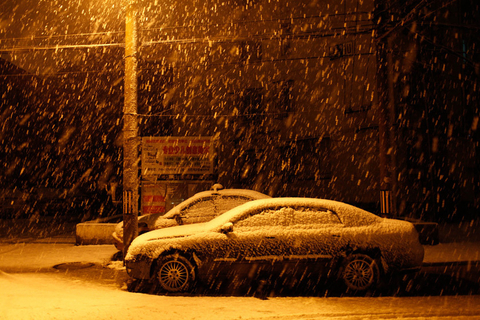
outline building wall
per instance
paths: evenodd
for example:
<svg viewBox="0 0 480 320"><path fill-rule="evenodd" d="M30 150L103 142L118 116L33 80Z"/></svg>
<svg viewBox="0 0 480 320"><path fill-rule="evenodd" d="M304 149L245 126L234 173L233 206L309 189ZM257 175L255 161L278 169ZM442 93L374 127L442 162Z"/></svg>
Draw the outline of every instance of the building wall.
<svg viewBox="0 0 480 320"><path fill-rule="evenodd" d="M331 198L364 205L377 205L380 186L378 131L379 119L375 112L375 95L394 111L389 115L394 144L389 147L387 160L396 160L396 172L390 172L391 180L398 181L396 197L400 215L421 217L427 220L462 219L478 215L480 187L479 154L479 93L478 4L473 0L427 2L367 1L211 0L210 1L139 1L139 122L141 136L211 135L217 140L216 180L227 187L247 187L278 196L296 195ZM27 74L22 70L2 71L2 153L5 157L3 187L31 192L34 187L61 188L94 196L107 185L121 183L121 164L124 51L123 38L124 8L116 6L106 9L103 3L89 1L64 7L70 14L55 11L54 7L40 19L27 17L29 36L2 40L2 48L51 47L47 50L14 51L14 63L42 76ZM374 27L385 42L392 39L390 68L377 62ZM374 19L374 10L385 16L380 22ZM67 49L58 49L56 45L72 45ZM377 84L376 73L385 76ZM56 28L43 28L46 21ZM193 177L209 181L214 177Z"/></svg>
<svg viewBox="0 0 480 320"><path fill-rule="evenodd" d="M479 206L478 198L480 181L478 166L479 154L478 150L479 140L477 125L479 114L479 94L477 89L479 82L479 51L473 43L478 42L478 29L479 4L474 1L464 0L453 3L437 3L428 8L428 15L418 17L414 14L408 23L390 33L392 66L389 79L392 83L397 131L396 147L397 153L399 193L398 197L399 211L401 215L409 215L435 221L460 221L478 218ZM416 4L408 3L400 8L393 7L391 11L392 19L397 22Z"/></svg>
<svg viewBox="0 0 480 320"><path fill-rule="evenodd" d="M253 188L278 196L308 196L332 198L353 203L374 203L378 197L378 164L377 131L373 108L376 66L372 27L373 1L367 1L302 1L294 3L283 1L212 2L215 11L199 12L206 5L195 2L180 8L166 4L161 17L155 16L143 18L149 22L148 29L142 33L143 48L140 55L144 61L163 63L163 71L171 70L172 76L171 85L163 91L161 105L155 100L148 109L151 114L161 114L156 123L168 122L172 129L171 135L209 135L217 137L217 164L218 180L226 186L237 186Z"/></svg>

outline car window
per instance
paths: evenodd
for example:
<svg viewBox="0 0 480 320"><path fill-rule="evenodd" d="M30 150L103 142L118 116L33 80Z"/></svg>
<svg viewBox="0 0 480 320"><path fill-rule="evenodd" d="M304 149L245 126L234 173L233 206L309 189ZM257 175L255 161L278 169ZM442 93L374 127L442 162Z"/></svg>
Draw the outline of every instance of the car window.
<svg viewBox="0 0 480 320"><path fill-rule="evenodd" d="M227 211L240 205L252 200L250 197L233 195L221 195L215 199L215 204L216 214L218 215L222 214Z"/></svg>
<svg viewBox="0 0 480 320"><path fill-rule="evenodd" d="M342 224L339 218L336 214L331 211L326 209L308 208L297 208L293 211L295 212L294 217L291 224L297 226L304 226L310 225L312 226L317 225L321 225Z"/></svg>
<svg viewBox="0 0 480 320"><path fill-rule="evenodd" d="M206 197L199 199L181 210L180 215L184 223L190 223L203 222L208 221L212 219L216 216L215 211L214 200L214 196L210 197Z"/></svg>
<svg viewBox="0 0 480 320"><path fill-rule="evenodd" d="M267 227L276 226L287 226L292 218L293 213L293 209L289 208L278 208L276 209L269 209L258 211L242 220L236 222L234 226L236 231L237 228Z"/></svg>

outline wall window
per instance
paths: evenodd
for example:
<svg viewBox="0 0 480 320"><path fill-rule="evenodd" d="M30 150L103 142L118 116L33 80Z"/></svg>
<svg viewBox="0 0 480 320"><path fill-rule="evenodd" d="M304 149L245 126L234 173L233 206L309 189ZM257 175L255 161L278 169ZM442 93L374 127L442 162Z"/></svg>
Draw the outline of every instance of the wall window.
<svg viewBox="0 0 480 320"><path fill-rule="evenodd" d="M258 62L262 60L262 43L259 41L242 41L240 44L239 58L241 62L246 63L254 62Z"/></svg>
<svg viewBox="0 0 480 320"><path fill-rule="evenodd" d="M239 101L241 114L246 119L253 121L261 121L264 115L265 109L263 104L264 98L264 92L263 88L248 88L243 91L240 95L240 103Z"/></svg>
<svg viewBox="0 0 480 320"><path fill-rule="evenodd" d="M280 31L281 35L280 44L280 53L281 57L285 57L289 56L292 50L292 44L291 40L293 31L293 27L291 23L292 22L284 22L280 24Z"/></svg>
<svg viewBox="0 0 480 320"><path fill-rule="evenodd" d="M282 148L281 153L284 157L282 160L283 162L283 176L292 181L311 180L316 181L330 178L332 173L330 157L330 138L315 139L310 139L300 140Z"/></svg>
<svg viewBox="0 0 480 320"><path fill-rule="evenodd" d="M294 80L287 80L285 81L281 81L273 83L273 86L275 95L273 98L274 111L273 109L272 112L277 119L282 119L288 117L289 113L293 112L294 106L294 101L292 92L293 90Z"/></svg>

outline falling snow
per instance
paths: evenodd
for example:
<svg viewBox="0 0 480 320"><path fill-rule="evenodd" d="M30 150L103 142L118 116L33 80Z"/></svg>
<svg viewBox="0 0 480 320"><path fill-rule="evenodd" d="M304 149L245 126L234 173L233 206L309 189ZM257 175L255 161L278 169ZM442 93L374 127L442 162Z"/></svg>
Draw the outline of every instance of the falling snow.
<svg viewBox="0 0 480 320"><path fill-rule="evenodd" d="M478 215L480 211L480 147L479 112L480 41L479 37L480 5L476 0L395 1L391 0L253 0L159 1L132 0L138 24L138 51L126 55L126 1L2 0L0 10L0 239L11 242L20 231L22 240L41 239L47 234L65 232L64 227L87 221L122 222L124 172L138 173L138 208L142 212L147 186L161 186L165 203L177 204L218 182L226 187L254 190L272 197L305 197L331 199L355 205L377 215L437 225L440 239L478 239ZM214 147L208 162L211 173L191 172L181 165L176 174L146 175L142 169L142 155L148 148L140 143L142 137L208 137ZM39 292L24 317L28 318L44 305L53 317L63 318L63 306L45 301L60 301L71 307L75 304L54 290L50 295L45 287L66 286L70 297L82 295L90 309L77 318L96 317L95 304L88 296L93 288L80 289L76 283L54 282L40 275L0 274L0 284L15 287L11 294L32 298L27 285L30 279ZM125 60L137 60L137 112L124 112L125 94ZM114 310L119 299L133 299L143 306L142 298L157 304L187 305L183 299L176 303L174 297L141 297L125 292L115 292L106 304ZM381 300L369 299L354 305L353 312L371 304L367 309L383 318L396 303L386 299L388 309L381 308ZM275 310L277 301L267 307L256 300L249 318L270 317L265 310ZM130 139L123 129L126 117L138 124L138 137ZM202 318L202 305L211 303L209 298L200 298L190 316ZM241 307L232 301L232 309L215 308L214 315L224 314L226 319L239 318L228 311ZM23 301L15 300L10 318L21 318ZM329 301L321 301L311 314L321 318ZM453 318L461 302L443 310ZM454 234L442 233L453 224L463 231ZM133 155L132 167L124 168L125 154ZM398 312L404 319L414 314L407 308ZM445 301L435 298L430 301L433 310ZM284 304L285 318L296 312ZM126 141L140 146L125 151ZM466 304L478 304L475 297L467 297ZM190 163L201 163L201 157L189 157ZM298 318L309 318L311 313L297 314ZM414 312L423 308L411 301ZM345 312L344 318L362 317ZM112 292L101 292L100 297L108 297Z"/></svg>

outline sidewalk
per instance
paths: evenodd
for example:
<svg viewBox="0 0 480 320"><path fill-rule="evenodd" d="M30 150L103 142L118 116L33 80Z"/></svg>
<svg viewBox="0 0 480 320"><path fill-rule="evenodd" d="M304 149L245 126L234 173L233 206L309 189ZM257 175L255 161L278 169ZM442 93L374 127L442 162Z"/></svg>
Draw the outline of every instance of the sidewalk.
<svg viewBox="0 0 480 320"><path fill-rule="evenodd" d="M480 220L461 223L438 224L439 244L431 246L424 246L425 250L424 265L429 265L442 264L446 263L451 265L453 263L459 264L464 263L480 262Z"/></svg>
<svg viewBox="0 0 480 320"><path fill-rule="evenodd" d="M424 265L447 263L476 262L480 262L480 242L452 242L450 243L441 243L437 245L429 246L424 246L425 251L424 262L423 260Z"/></svg>
<svg viewBox="0 0 480 320"><path fill-rule="evenodd" d="M67 263L91 263L99 265L106 265L118 251L113 245L97 245L79 246L75 245L75 238L73 235L69 237L59 237L45 238L27 242L0 242L0 270L7 272L35 272L48 270L54 266ZM480 262L480 242L454 242L450 243L442 243L432 246L424 246L425 250L424 265L428 266L433 265Z"/></svg>
<svg viewBox="0 0 480 320"><path fill-rule="evenodd" d="M18 273L23 272L35 272L52 271L54 266L58 266L64 264L75 264L84 265L93 264L102 266L107 264L111 261L113 256L118 250L112 245L76 246L74 242L68 243L43 242L21 243L6 243L0 244L0 270L4 272Z"/></svg>
<svg viewBox="0 0 480 320"><path fill-rule="evenodd" d="M106 265L118 251L113 245L91 245L79 246L75 245L75 225L66 223L59 226L50 226L40 231L35 228L20 228L21 222L15 222L14 225L8 225L9 232L7 237L5 232L0 233L0 270L6 272L36 272L50 269L54 266L67 263L90 263L98 265ZM425 245L424 266L440 265L465 264L471 263L480 264L480 240L477 232L466 231L470 226L448 226L440 229L440 245ZM3 232L7 227L3 223ZM0 231L2 231L2 224L0 224Z"/></svg>

